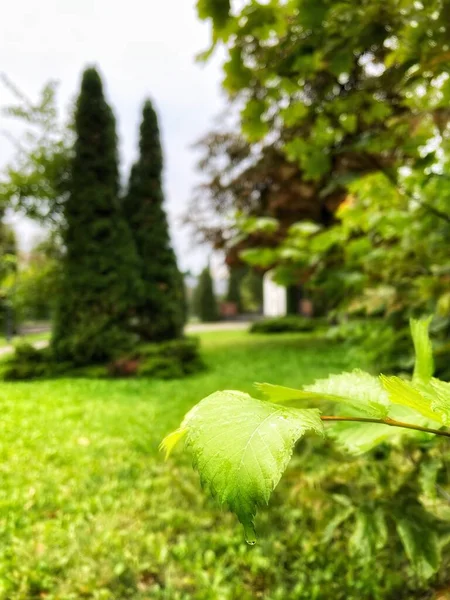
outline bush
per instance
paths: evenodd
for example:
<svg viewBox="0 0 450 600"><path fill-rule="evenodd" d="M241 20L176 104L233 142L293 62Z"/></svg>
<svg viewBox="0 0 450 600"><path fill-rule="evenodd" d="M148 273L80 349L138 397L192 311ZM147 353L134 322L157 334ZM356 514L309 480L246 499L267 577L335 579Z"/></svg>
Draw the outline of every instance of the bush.
<svg viewBox="0 0 450 600"><path fill-rule="evenodd" d="M339 343L348 353L350 360L365 362L366 368L375 367L382 372L400 372L411 373L414 365L414 355L409 342L409 330L407 325L399 324L395 325L386 319L374 318L345 321L331 328L327 332L326 337L331 341ZM444 380L450 380L450 344L448 340L448 323L445 319L435 318L430 328L431 337L433 344L436 376Z"/></svg>
<svg viewBox="0 0 450 600"><path fill-rule="evenodd" d="M50 353L48 349L38 350L28 343L21 343L16 346L14 354L5 358L2 362L0 368L0 374L2 379L6 381L25 380L35 379L47 376L54 373L53 365Z"/></svg>
<svg viewBox="0 0 450 600"><path fill-rule="evenodd" d="M22 344L18 345L14 354L4 359L0 365L0 378L6 381L29 380L59 376L65 376L89 378L134 377L151 377L161 379L172 379L181 378L204 369L204 364L199 353L199 341L195 338L183 338L178 340L160 343L151 343L137 346L136 349L108 363L102 363L86 366L74 367L72 362L61 362L57 361L51 348L42 349L38 350L29 344Z"/></svg>
<svg viewBox="0 0 450 600"><path fill-rule="evenodd" d="M363 362L366 368L376 367L377 370L384 372L405 372L412 371L414 359L409 340L409 331L407 326L394 327L384 319L372 318L368 319L355 319L342 322L328 330L326 336L329 340L340 344L349 354L352 360Z"/></svg>
<svg viewBox="0 0 450 600"><path fill-rule="evenodd" d="M163 379L173 379L180 378L203 369L204 365L199 355L199 341L195 338L183 338L166 342L141 345L133 352L110 365L110 376L129 376L152 377Z"/></svg>
<svg viewBox="0 0 450 600"><path fill-rule="evenodd" d="M199 340L195 338L185 338L171 341L160 344L153 344L142 347L141 354L141 361L138 370L138 375L143 376L150 376L165 379L171 379L185 376L204 369L204 364L199 355Z"/></svg>
<svg viewBox="0 0 450 600"><path fill-rule="evenodd" d="M266 334L292 332L311 332L318 328L326 325L326 321L324 319L314 318L308 318L300 316L296 316L292 315L283 317L266 319L254 323L250 328L250 333L259 333Z"/></svg>

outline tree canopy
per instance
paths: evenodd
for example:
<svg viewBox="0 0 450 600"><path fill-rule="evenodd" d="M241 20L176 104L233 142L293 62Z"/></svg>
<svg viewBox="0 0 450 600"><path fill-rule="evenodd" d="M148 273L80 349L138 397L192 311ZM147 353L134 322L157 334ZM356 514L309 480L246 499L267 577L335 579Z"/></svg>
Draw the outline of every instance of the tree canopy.
<svg viewBox="0 0 450 600"><path fill-rule="evenodd" d="M0 81L12 94L15 100L14 104L3 109L4 114L19 122L24 127L21 135L17 137L6 134L14 149L13 157L2 174L0 181L0 204L45 223L47 227L60 224L69 190L69 179L73 142L73 128L71 123L62 121L57 105L57 82L51 81L44 86L37 101L33 102L11 81L3 75Z"/></svg>
<svg viewBox="0 0 450 600"><path fill-rule="evenodd" d="M450 325L450 307L448 295L450 220L449 176L450 60L448 37L450 2L441 0L426 3L401 0L365 0L359 3L325 0L296 0L260 2L248 0L241 2L198 2L199 15L212 23L213 41L211 52L219 45L225 50L224 86L239 113L239 137L213 137L204 145L212 176L204 183L213 199L209 207L227 217L228 240L220 240L228 255L265 269L277 267L277 280L287 285L300 283L308 287L319 313L385 316L397 330L405 328L409 317L431 312L437 315L432 331L444 341ZM268 169L258 169L259 182L245 177L268 155L283 157L299 185L310 191L305 203L310 212L299 209L298 199L287 198L286 206L293 208L292 217L281 211L283 196L279 180L272 175L273 158ZM244 205L241 176L249 183L245 194L255 203ZM223 177L213 169L218 155L225 165ZM401 354L398 343L392 344L391 357ZM265 181L264 196L260 192L259 181ZM390 353L383 350L383 361Z"/></svg>
<svg viewBox="0 0 450 600"><path fill-rule="evenodd" d="M311 189L311 204L319 206L338 191L344 192L348 182L364 173L382 170L396 183L398 167L416 165L431 167L437 158L437 147L427 146L429 140L442 133L449 117L448 48L446 38L449 10L448 3L439 1L426 4L399 1L366 0L360 3L300 0L260 3L250 0L241 4L217 1L198 3L200 17L212 20L214 45L221 43L226 50L224 87L239 109L242 132L252 146L251 151L236 140L224 138L205 140L213 154L218 145L225 146L228 163L245 160L253 151L261 157L270 150L281 149L290 162L298 167L300 177Z"/></svg>

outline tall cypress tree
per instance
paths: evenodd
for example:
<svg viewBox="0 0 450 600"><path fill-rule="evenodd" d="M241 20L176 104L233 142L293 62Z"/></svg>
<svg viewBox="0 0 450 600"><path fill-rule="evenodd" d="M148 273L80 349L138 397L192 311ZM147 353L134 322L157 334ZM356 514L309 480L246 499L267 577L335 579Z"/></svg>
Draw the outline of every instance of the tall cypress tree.
<svg viewBox="0 0 450 600"><path fill-rule="evenodd" d="M209 266L207 266L200 275L197 286L194 292L193 303L193 308L194 312L202 322L212 322L217 321L219 317L216 297L214 293L213 281L211 275Z"/></svg>
<svg viewBox="0 0 450 600"><path fill-rule="evenodd" d="M168 224L163 204L164 198L162 183L163 157L157 116L151 102L147 100L144 105L142 123L140 128L139 159L132 167L127 195L124 199L124 211L134 238L141 264L142 291L136 301L136 329L143 340L157 341L178 338L182 333L186 313L185 306L183 280L177 266L176 257L171 245Z"/></svg>
<svg viewBox="0 0 450 600"><path fill-rule="evenodd" d="M15 329L13 309L10 294L12 290L11 286L3 287L3 279L12 273L16 271L17 267L15 260L17 253L16 238L13 230L2 222L4 214L0 208L0 337L5 333L9 337L13 334Z"/></svg>
<svg viewBox="0 0 450 600"><path fill-rule="evenodd" d="M130 230L122 213L119 198L119 175L117 141L114 116L105 99L99 73L90 67L83 74L81 89L76 108L75 121L76 139L71 167L70 194L65 205L65 223L64 239L66 252L63 261L63 272L55 319L53 337L53 348L58 359L71 361L77 364L86 364L109 359L126 347L130 341L129 324L133 300L139 285L138 259Z"/></svg>
<svg viewBox="0 0 450 600"><path fill-rule="evenodd" d="M246 274L246 267L232 267L229 271L228 291L226 298L227 302L235 303L239 312L241 311L242 307L241 287L242 281Z"/></svg>

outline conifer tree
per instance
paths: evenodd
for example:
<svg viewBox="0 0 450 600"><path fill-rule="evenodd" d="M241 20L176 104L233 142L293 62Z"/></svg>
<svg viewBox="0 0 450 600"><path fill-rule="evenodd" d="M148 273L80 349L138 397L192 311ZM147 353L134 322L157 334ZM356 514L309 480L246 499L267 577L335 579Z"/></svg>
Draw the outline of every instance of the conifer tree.
<svg viewBox="0 0 450 600"><path fill-rule="evenodd" d="M8 278L17 270L17 255L16 238L13 230L2 221L3 213L0 208L0 337L5 331L8 339L14 331L14 318L10 294L13 288L12 282L8 282Z"/></svg>
<svg viewBox="0 0 450 600"><path fill-rule="evenodd" d="M176 257L171 245L168 223L164 207L164 198L162 182L163 159L157 115L151 102L147 100L144 105L142 121L140 129L139 158L132 168L127 195L124 200L124 212L133 235L140 261L141 293L136 299L136 330L142 340L155 341L174 339L181 336L186 315L184 294L183 279L177 265Z"/></svg>
<svg viewBox="0 0 450 600"><path fill-rule="evenodd" d="M247 273L242 280L240 289L241 293L243 308L245 312L257 312L261 311L263 304L263 278L262 274L254 269L249 268Z"/></svg>
<svg viewBox="0 0 450 600"><path fill-rule="evenodd" d="M242 308L241 287L242 281L246 273L246 267L231 267L229 273L228 290L226 298L227 302L236 304L238 311L240 312Z"/></svg>
<svg viewBox="0 0 450 600"><path fill-rule="evenodd" d="M119 198L119 171L115 120L111 109L105 100L102 83L98 72L92 67L84 72L75 115L75 132L76 138L70 170L69 196L64 208L65 228L63 235L65 250L62 268L62 278L55 319L53 337L53 347L57 358L79 364L86 364L106 360L121 352L132 340L129 327L133 299L139 287L138 259L130 230L122 213Z"/></svg>
<svg viewBox="0 0 450 600"><path fill-rule="evenodd" d="M212 322L217 321L218 317L217 301L214 294L213 283L209 266L202 271L198 283L194 293L193 304L194 312L202 322Z"/></svg>

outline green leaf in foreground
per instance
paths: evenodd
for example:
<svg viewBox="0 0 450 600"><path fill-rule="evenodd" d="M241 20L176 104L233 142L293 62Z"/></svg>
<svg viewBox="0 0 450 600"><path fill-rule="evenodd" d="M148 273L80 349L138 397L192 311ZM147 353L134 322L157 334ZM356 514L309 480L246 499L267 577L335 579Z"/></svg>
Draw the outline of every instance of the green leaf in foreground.
<svg viewBox="0 0 450 600"><path fill-rule="evenodd" d="M417 320L412 319L410 323L410 327L415 349L415 355L414 380L428 381L432 377L434 370L434 365L432 347L428 331L431 320L431 316L430 318Z"/></svg>
<svg viewBox="0 0 450 600"><path fill-rule="evenodd" d="M416 387L431 404L431 409L437 414L436 419L440 420L444 425L449 426L450 424L450 383L438 380L438 379L433 378L427 383L417 382Z"/></svg>
<svg viewBox="0 0 450 600"><path fill-rule="evenodd" d="M181 427L168 435L162 442L160 446L160 450L165 452L166 461L174 449L174 448L179 442L187 433L187 429L182 425Z"/></svg>
<svg viewBox="0 0 450 600"><path fill-rule="evenodd" d="M371 417L382 418L387 417L389 398L378 378L360 370L334 375L322 380L318 380L313 384L305 386L303 390L299 390L263 383L256 384L257 388L264 393L270 401L278 403L290 403L317 400L326 401L348 405Z"/></svg>
<svg viewBox="0 0 450 600"><path fill-rule="evenodd" d="M316 399L316 394L306 394L303 390L265 383L255 383L255 387L265 395L268 400L275 403L283 403L298 400L309 400Z"/></svg>
<svg viewBox="0 0 450 600"><path fill-rule="evenodd" d="M226 504L238 517L244 528L248 543L255 543L254 519L258 507L267 503L289 462L296 442L309 430L322 434L323 427L318 410L289 408L254 399L247 394L233 391L216 392L202 401L186 416L180 431L185 431L186 447L192 452L194 466L199 472L202 484L222 504ZM163 447L173 447L170 435L163 443Z"/></svg>
<svg viewBox="0 0 450 600"><path fill-rule="evenodd" d="M314 392L318 394L326 394L340 398L340 402L350 405L354 408L378 418L382 418L388 415L388 396L377 378L361 370L355 370L352 372L332 375L326 379L318 380L312 385L305 386L305 391Z"/></svg>
<svg viewBox="0 0 450 600"><path fill-rule="evenodd" d="M383 386L388 393L390 401L394 404L404 406L412 409L427 418L436 422L443 422L439 414L432 409L432 400L421 392L421 390L412 383L394 376L388 377L381 375L380 380Z"/></svg>

